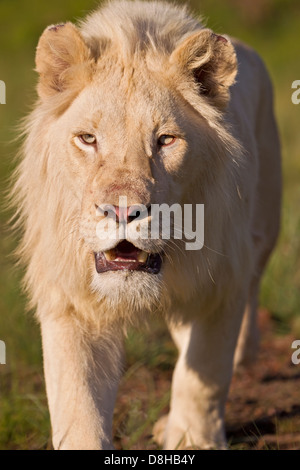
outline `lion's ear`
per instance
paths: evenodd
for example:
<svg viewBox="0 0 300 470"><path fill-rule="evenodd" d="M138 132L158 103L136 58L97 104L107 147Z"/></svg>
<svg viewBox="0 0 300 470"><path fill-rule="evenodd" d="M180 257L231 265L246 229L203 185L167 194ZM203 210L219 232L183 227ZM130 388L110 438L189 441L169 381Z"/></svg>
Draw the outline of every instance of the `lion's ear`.
<svg viewBox="0 0 300 470"><path fill-rule="evenodd" d="M81 83L85 79L91 64L90 52L77 28L71 23L65 23L48 27L41 36L37 47L36 56L36 69L40 76L38 87L38 94L43 99L64 91L77 79L77 84Z"/></svg>
<svg viewBox="0 0 300 470"><path fill-rule="evenodd" d="M189 73L193 75L194 79L199 85L200 93L210 98L214 105L221 109L225 107L229 98L229 87L234 83L237 71L237 61L234 48L230 42L225 37L214 34L210 29L204 29L189 37L175 49L170 58L171 64L177 64L181 69L182 73Z"/></svg>

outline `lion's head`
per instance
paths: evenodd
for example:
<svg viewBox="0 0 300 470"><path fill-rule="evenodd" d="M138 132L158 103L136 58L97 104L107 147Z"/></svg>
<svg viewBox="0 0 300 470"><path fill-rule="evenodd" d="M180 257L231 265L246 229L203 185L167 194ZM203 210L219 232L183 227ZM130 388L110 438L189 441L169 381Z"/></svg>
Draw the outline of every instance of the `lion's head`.
<svg viewBox="0 0 300 470"><path fill-rule="evenodd" d="M95 307L99 302L116 307L120 304L134 311L160 305L168 298L188 299L197 288L203 288L203 298L208 294L218 275L215 269L221 254L235 243L234 239L224 242L233 201L238 201L234 174L240 148L224 126L223 115L229 96L229 88L234 82L237 67L234 49L229 40L216 35L193 20L180 8L163 4L153 4L153 16L143 17L143 3L135 2L136 13L134 22L129 23L116 6L114 18L107 14L105 9L92 15L78 28L70 23L48 27L39 40L36 57L36 68L40 77L38 87L39 101L28 122L28 136L25 146L25 157L20 166L16 192L19 196L25 228L22 254L28 264L27 281L31 289L35 303L42 303L51 309L51 305L61 301L82 310L86 299ZM156 204L194 204L205 204L205 245L201 251L185 250L183 241L174 235L171 239L134 236L139 232L145 234L153 217L152 208ZM100 222L108 218L111 231L122 223L127 224L126 237L116 238L111 236ZM120 206L120 198L126 198L126 206ZM222 275L225 268L217 268Z"/></svg>

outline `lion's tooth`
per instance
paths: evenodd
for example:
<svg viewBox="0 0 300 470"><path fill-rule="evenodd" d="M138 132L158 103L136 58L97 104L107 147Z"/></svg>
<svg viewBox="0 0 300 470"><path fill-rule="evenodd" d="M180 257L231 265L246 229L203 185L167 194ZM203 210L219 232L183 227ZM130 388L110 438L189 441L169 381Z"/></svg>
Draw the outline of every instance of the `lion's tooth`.
<svg viewBox="0 0 300 470"><path fill-rule="evenodd" d="M103 252L105 257L107 261L114 261L116 258L115 250L113 249L109 250L108 250L104 252Z"/></svg>
<svg viewBox="0 0 300 470"><path fill-rule="evenodd" d="M144 251L140 251L138 254L137 258L139 262L144 263L146 262L148 257L148 253Z"/></svg>

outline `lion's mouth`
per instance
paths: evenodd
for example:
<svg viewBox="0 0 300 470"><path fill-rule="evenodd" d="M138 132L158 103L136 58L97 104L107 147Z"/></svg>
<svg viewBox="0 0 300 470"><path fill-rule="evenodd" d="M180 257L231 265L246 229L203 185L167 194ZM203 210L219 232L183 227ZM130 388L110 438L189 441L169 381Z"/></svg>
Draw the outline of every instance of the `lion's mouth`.
<svg viewBox="0 0 300 470"><path fill-rule="evenodd" d="M99 273L110 271L126 270L137 271L137 270L147 272L151 274L159 274L162 264L162 256L158 253L148 253L136 247L125 239L113 249L102 252L93 253L95 257L96 271Z"/></svg>

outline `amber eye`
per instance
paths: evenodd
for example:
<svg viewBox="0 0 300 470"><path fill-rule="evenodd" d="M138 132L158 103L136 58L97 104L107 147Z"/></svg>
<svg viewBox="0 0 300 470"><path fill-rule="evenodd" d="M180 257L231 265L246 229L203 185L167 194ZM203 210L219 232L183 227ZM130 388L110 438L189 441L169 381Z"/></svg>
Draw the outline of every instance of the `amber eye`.
<svg viewBox="0 0 300 470"><path fill-rule="evenodd" d="M90 145L92 145L96 143L96 137L94 135L90 134L83 134L79 136L80 140L85 144Z"/></svg>
<svg viewBox="0 0 300 470"><path fill-rule="evenodd" d="M174 143L176 139L174 136L170 135L163 135L159 137L158 141L158 145L161 146L168 146Z"/></svg>

